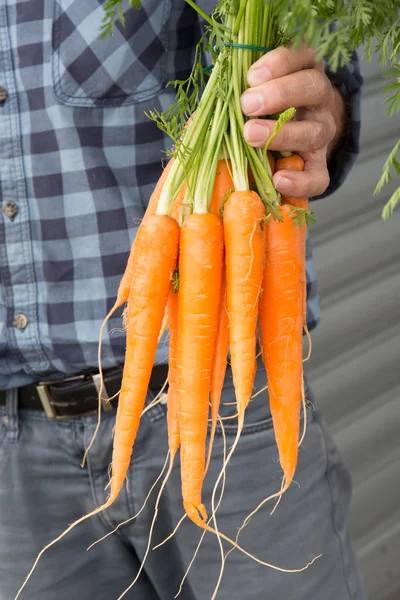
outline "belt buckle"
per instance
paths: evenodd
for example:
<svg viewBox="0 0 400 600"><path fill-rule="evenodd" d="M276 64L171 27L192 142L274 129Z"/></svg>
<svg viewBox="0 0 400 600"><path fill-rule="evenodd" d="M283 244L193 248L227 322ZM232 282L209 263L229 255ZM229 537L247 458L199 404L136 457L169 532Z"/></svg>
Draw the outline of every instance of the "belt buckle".
<svg viewBox="0 0 400 600"><path fill-rule="evenodd" d="M80 375L58 380L39 382L36 388L37 392L45 413L48 418L52 420L59 420L75 418L86 415L95 413L98 411L90 411L86 413L81 413L77 415L61 415L57 414L56 407L53 403L51 394L49 390L49 386L60 383L87 379L85 375ZM113 406L109 400L109 396L103 382L103 391L101 401L102 406L104 410L113 410ZM93 383L98 393L100 390L100 374L96 374L92 376Z"/></svg>

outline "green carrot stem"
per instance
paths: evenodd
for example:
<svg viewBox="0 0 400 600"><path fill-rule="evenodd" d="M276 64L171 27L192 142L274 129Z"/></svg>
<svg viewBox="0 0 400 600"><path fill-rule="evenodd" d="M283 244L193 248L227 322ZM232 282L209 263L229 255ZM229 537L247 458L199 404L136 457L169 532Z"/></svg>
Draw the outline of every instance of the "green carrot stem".
<svg viewBox="0 0 400 600"><path fill-rule="evenodd" d="M209 192L211 180L212 186L211 191L214 183L215 175L212 171L212 166L215 161L215 157L219 156L222 138L220 130L227 126L225 116L227 108L226 104L222 99L218 99L216 103L214 113L210 127L209 133L202 157L198 173L198 184L195 189L194 200L194 212L201 213L208 212L208 208L210 199Z"/></svg>
<svg viewBox="0 0 400 600"><path fill-rule="evenodd" d="M215 26L215 22L207 14L193 1L195 0L185 0L201 17L213 27Z"/></svg>
<svg viewBox="0 0 400 600"><path fill-rule="evenodd" d="M173 199L197 162L202 159L200 150L205 139L208 131L218 93L218 83L219 71L221 67L221 54L217 60L198 107L180 142L178 144L175 158L175 162L166 180L160 197L157 214L169 214Z"/></svg>
<svg viewBox="0 0 400 600"><path fill-rule="evenodd" d="M241 1L238 13L235 22L232 33L233 36L237 36L244 14L246 7L247 1L249 0L241 0Z"/></svg>

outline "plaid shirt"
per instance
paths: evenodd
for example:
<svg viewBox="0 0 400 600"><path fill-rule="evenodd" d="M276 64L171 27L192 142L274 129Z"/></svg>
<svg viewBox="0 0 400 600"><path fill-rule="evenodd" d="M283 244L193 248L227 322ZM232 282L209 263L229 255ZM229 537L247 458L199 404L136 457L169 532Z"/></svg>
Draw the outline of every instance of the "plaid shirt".
<svg viewBox="0 0 400 600"><path fill-rule="evenodd" d="M130 247L153 187L160 174L162 151L168 148L169 141L144 114L151 109L164 110L174 100L173 89L164 87L169 80L186 77L192 62L194 46L201 33L196 14L183 0L146 0L141 11L129 9L125 29L117 25L114 39L103 41L97 38L102 15L102 0L3 0L0 5L0 200L2 208L0 215L0 388L15 387L39 380L61 378L96 368L99 329L104 316L112 306ZM344 179L358 151L360 73L355 55L353 61L334 78L350 105L351 125L345 142L331 161L331 184L324 196L336 189ZM102 355L105 368L123 363L125 340L119 312L110 322L111 335L105 335ZM319 322L319 304L310 246L307 258L308 297L308 321L310 330ZM160 347L156 361L166 360L166 345Z"/></svg>

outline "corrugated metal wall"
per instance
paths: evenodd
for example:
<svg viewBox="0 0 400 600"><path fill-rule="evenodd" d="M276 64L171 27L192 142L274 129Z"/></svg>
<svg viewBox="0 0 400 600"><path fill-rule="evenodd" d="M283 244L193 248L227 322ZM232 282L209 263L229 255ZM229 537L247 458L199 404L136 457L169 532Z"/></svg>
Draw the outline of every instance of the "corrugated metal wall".
<svg viewBox="0 0 400 600"><path fill-rule="evenodd" d="M400 210L385 223L380 218L382 206L400 179L387 188L378 199L372 195L384 161L400 135L400 119L397 115L390 119L385 116L381 90L383 85L382 72L378 60L370 64L362 63L365 84L362 103L362 149L360 157L347 181L335 195L314 205L317 223L310 228L322 302L322 322L313 336L313 352L308 371L315 395L343 455L352 472L354 488L351 526L371 600L400 600Z"/></svg>

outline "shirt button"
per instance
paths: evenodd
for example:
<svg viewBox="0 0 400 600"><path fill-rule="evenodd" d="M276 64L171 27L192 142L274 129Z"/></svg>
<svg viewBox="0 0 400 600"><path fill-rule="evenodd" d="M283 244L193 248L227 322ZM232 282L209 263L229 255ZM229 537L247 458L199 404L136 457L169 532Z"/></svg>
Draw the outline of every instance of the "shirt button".
<svg viewBox="0 0 400 600"><path fill-rule="evenodd" d="M22 314L15 314L14 318L12 323L15 328L19 330L24 330L26 327L28 323L28 319L26 315Z"/></svg>
<svg viewBox="0 0 400 600"><path fill-rule="evenodd" d="M0 87L0 105L4 104L7 99L8 95L6 88Z"/></svg>
<svg viewBox="0 0 400 600"><path fill-rule="evenodd" d="M7 202L3 207L3 213L10 219L14 218L18 213L18 206L16 203L12 202Z"/></svg>

